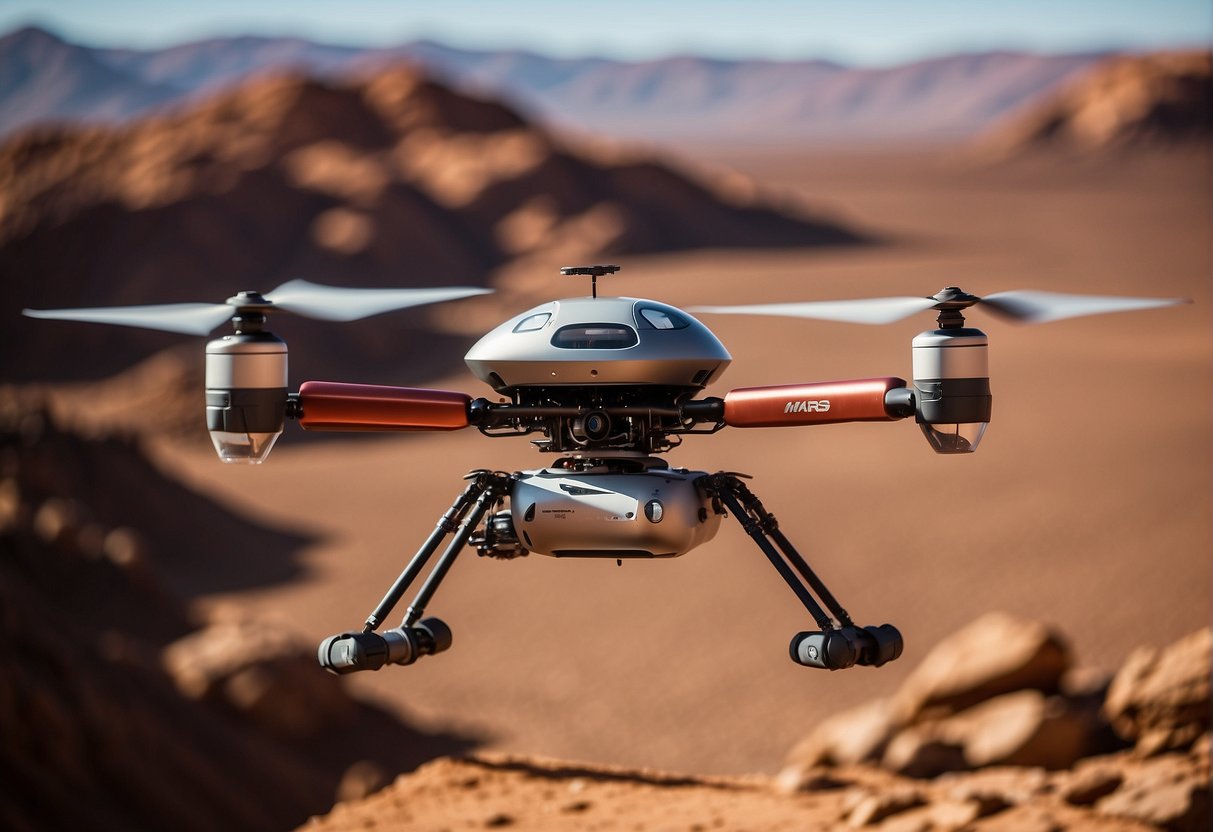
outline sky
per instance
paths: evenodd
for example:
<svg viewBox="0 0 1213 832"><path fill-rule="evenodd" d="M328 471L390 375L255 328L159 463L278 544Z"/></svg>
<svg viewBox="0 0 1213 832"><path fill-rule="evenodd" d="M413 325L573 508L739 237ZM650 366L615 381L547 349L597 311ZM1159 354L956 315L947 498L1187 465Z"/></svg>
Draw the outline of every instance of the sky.
<svg viewBox="0 0 1213 832"><path fill-rule="evenodd" d="M519 48L559 56L600 56L639 59L690 53L729 58L826 58L854 64L883 65L946 53L1004 48L1037 51L1073 51L1208 46L1213 38L1213 4L1208 0L797 0L565 0L432 0L428 2L373 0L207 0L193 3L157 0L0 0L0 32L36 22L78 43L154 47L212 36L240 34L297 35L324 42L354 45L386 45L425 37L466 48Z"/></svg>

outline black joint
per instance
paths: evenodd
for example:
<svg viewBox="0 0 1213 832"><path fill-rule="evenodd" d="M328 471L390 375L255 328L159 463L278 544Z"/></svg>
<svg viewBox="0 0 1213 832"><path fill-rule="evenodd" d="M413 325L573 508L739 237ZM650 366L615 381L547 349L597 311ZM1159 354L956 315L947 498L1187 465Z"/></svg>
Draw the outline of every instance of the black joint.
<svg viewBox="0 0 1213 832"><path fill-rule="evenodd" d="M894 418L904 418L914 415L916 411L915 394L912 388L903 387L891 389L885 394L884 403L885 410L887 415Z"/></svg>
<svg viewBox="0 0 1213 832"><path fill-rule="evenodd" d="M864 641L864 648L858 663L866 666L879 667L900 657L904 646L903 638L897 628L890 624L885 624L878 626L868 626L859 631Z"/></svg>
<svg viewBox="0 0 1213 832"><path fill-rule="evenodd" d="M681 414L684 421L690 421L698 423L716 423L723 420L723 412L724 403L722 399L715 397L711 397L706 399L684 402L680 407Z"/></svg>
<svg viewBox="0 0 1213 832"><path fill-rule="evenodd" d="M493 408L493 403L483 397L478 399L473 399L468 406L468 423L474 425L479 425L486 421Z"/></svg>
<svg viewBox="0 0 1213 832"><path fill-rule="evenodd" d="M304 414L302 404L299 393L288 393L285 409L285 416L290 419L295 420L302 418Z"/></svg>
<svg viewBox="0 0 1213 832"><path fill-rule="evenodd" d="M443 652L451 647L453 640L452 632L447 624L437 618L431 617L420 620L416 628L422 635L422 652L432 655Z"/></svg>

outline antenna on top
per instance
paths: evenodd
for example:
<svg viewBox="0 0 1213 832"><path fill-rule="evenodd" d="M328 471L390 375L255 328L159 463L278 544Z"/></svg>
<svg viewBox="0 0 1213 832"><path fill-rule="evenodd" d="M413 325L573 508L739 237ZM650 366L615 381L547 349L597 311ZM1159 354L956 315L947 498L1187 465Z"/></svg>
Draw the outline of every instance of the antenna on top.
<svg viewBox="0 0 1213 832"><path fill-rule="evenodd" d="M612 274L618 272L621 267L617 265L594 265L592 266L567 266L560 269L561 275L589 275L592 279L591 285L592 291L592 297L596 298L596 282L598 277L608 274Z"/></svg>

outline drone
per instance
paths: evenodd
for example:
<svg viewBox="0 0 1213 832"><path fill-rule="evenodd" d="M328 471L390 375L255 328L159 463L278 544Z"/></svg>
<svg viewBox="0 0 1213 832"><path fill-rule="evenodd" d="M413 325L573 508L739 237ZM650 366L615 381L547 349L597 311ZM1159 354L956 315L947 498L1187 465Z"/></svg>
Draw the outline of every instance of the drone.
<svg viewBox="0 0 1213 832"><path fill-rule="evenodd" d="M489 438L528 437L539 452L556 457L542 469L512 472L478 469L467 473L465 486L360 628L329 637L318 646L319 664L335 675L407 664L451 648L451 629L424 611L461 551L469 547L485 558L512 559L532 554L561 558L648 559L681 556L715 538L723 517L734 516L810 615L819 629L796 633L788 648L797 665L831 670L884 665L902 655L903 637L894 625L858 626L739 474L674 468L660 457L690 434L715 434L725 428L790 427L914 418L933 450L944 455L976 452L992 415L986 334L966 325L965 312L976 306L1019 322L1038 323L1094 314L1165 307L1187 300L1011 291L979 297L950 286L931 296L691 307L696 313L770 315L871 324L889 324L922 312L934 312L937 326L912 338L912 382L894 376L733 389L721 397L699 395L726 370L732 358L716 335L689 312L654 300L598 296L597 280L620 270L616 264L562 267L563 275L590 277L591 295L552 301L522 312L484 335L464 357L470 372L496 392L498 401L443 390L313 381L288 389L286 343L265 328L268 314L283 311L332 321L351 321L399 309L485 294L483 288L352 289L292 280L266 294L244 290L224 302L24 311L30 317L127 325L205 336L229 318L233 332L206 344L205 408L208 432L222 462L256 464L265 461L289 418L315 431L450 431L473 428ZM378 630L425 571L399 626Z"/></svg>

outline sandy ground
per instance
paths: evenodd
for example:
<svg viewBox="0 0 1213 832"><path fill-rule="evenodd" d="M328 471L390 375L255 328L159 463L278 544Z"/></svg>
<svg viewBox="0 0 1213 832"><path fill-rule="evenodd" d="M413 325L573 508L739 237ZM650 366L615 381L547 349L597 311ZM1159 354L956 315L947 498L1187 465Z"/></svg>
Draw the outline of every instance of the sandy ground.
<svg viewBox="0 0 1213 832"><path fill-rule="evenodd" d="M1160 828L1132 819L1104 815L1069 805L1057 792L1066 788L1066 773L1048 779L1042 770L996 769L970 776L945 777L928 784L869 769L851 767L820 773L802 792L783 794L777 781L754 775L739 777L687 777L650 770L634 770L483 753L466 758L437 760L399 778L388 788L358 802L338 804L327 816L312 819L299 829L332 832L351 830L462 830L502 828L517 830L574 830L669 832L847 830L863 827L891 830L965 829L992 832L1069 829L1090 832L1140 832ZM997 782L1014 783L1033 796L1020 804L982 816L969 796L986 792Z"/></svg>
<svg viewBox="0 0 1213 832"><path fill-rule="evenodd" d="M1209 164L1189 155L1094 163L1028 162L988 169L938 155L814 156L792 152L706 154L897 240L888 246L841 252L713 252L626 259L609 290L686 305L932 293L953 284L978 294L1015 288L1192 297L1194 306L1020 328L977 314L970 319L990 335L995 415L980 452L968 458L935 457L912 423L727 431L712 437L692 437L669 457L675 466L754 473L753 488L859 621L897 624L907 640L904 659L885 668L826 673L795 666L786 657L788 639L812 621L731 519L712 543L679 559L658 562L480 561L470 551L456 564L430 609L453 627L456 646L440 657L355 678L358 689L421 725L474 731L489 749L712 774L774 771L790 746L828 713L891 691L939 638L991 608L1052 621L1071 636L1081 664L1113 669L1135 644L1167 644L1210 620L1213 366ZM308 638L357 627L456 493L467 468L531 469L545 463L523 440L492 440L463 433L296 444L286 435L268 464L252 470L222 466L205 450L159 446L161 463L214 497L264 520L320 536L302 555L307 576L293 583L202 598L204 604L238 603L288 619ZM933 323L925 316L883 328L735 316L706 319L733 353L734 364L711 394L742 386L910 373L910 338ZM216 570L240 570L240 541L221 541L214 554ZM488 392L463 373L442 383L478 395ZM507 299L489 315L500 320L522 310ZM574 293L553 273L552 295ZM306 367L294 367L295 383L308 379Z"/></svg>

